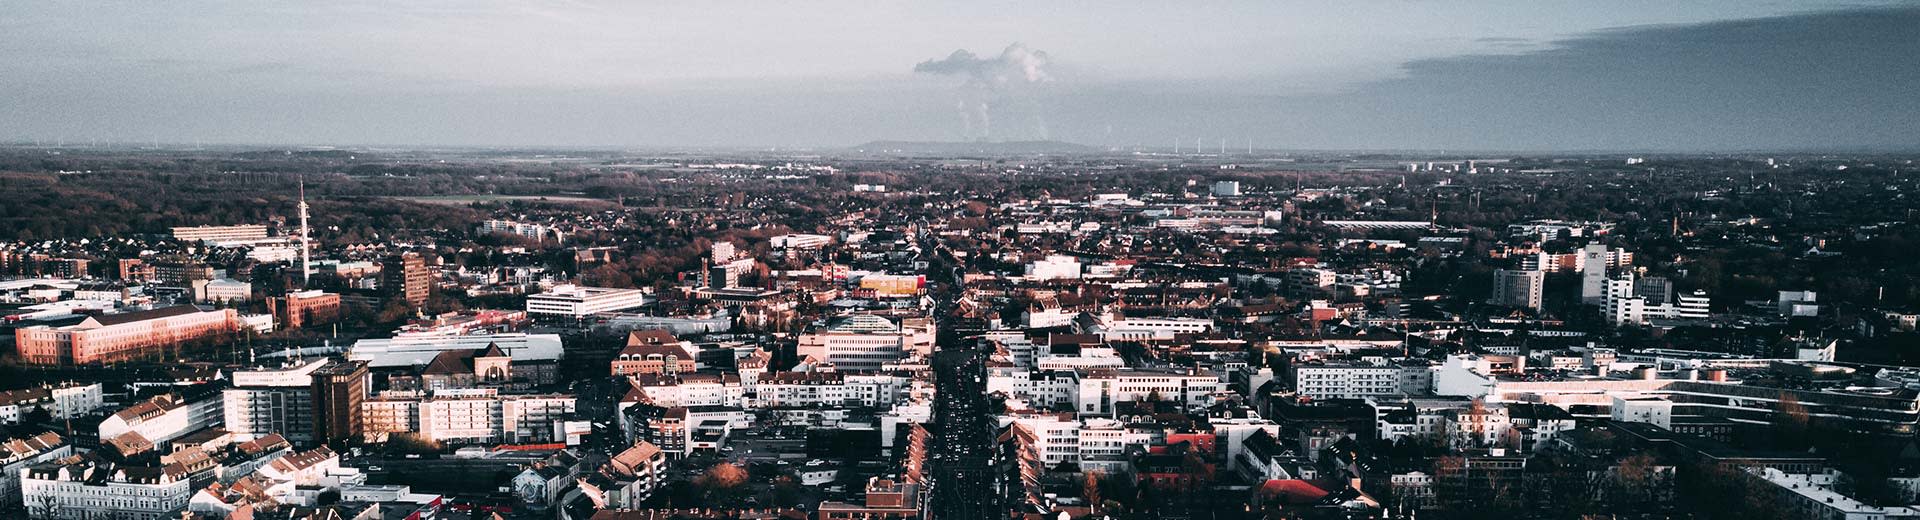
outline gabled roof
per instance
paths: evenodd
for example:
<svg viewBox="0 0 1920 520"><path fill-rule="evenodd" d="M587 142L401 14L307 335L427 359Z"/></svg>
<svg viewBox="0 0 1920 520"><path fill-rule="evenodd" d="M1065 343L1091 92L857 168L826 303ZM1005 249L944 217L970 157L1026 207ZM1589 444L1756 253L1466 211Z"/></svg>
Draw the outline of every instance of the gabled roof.
<svg viewBox="0 0 1920 520"><path fill-rule="evenodd" d="M285 455L269 463L270 467L282 473L290 473L304 470L331 458L335 457L335 453L329 448L325 446L321 446L309 451Z"/></svg>
<svg viewBox="0 0 1920 520"><path fill-rule="evenodd" d="M5 449L4 453L0 453L0 460L13 460L39 454L49 449L64 444L63 439L55 432L46 432L35 436L11 439L0 444L0 449Z"/></svg>
<svg viewBox="0 0 1920 520"><path fill-rule="evenodd" d="M421 371L421 375L443 375L470 374L474 372L472 360L479 351L471 350L449 350L438 353L430 363Z"/></svg>
<svg viewBox="0 0 1920 520"><path fill-rule="evenodd" d="M510 357L499 346L497 342L490 342L487 347L474 356L477 357Z"/></svg>
<svg viewBox="0 0 1920 520"><path fill-rule="evenodd" d="M6 391L0 391L0 405L9 405L44 400L50 398L51 394L49 389L41 387L23 389Z"/></svg>
<svg viewBox="0 0 1920 520"><path fill-rule="evenodd" d="M644 441L640 441L631 447L612 457L609 462L608 467L616 476L625 477L637 477L640 468L650 468L650 462L661 455L661 450L654 444Z"/></svg>
<svg viewBox="0 0 1920 520"><path fill-rule="evenodd" d="M1338 487L1315 481L1301 480L1269 480L1260 487L1259 492L1262 497L1272 498L1287 504L1311 504L1319 501L1333 492Z"/></svg>
<svg viewBox="0 0 1920 520"><path fill-rule="evenodd" d="M626 346L631 347L639 345L653 345L678 344L680 340L669 331L661 329L632 330L627 339Z"/></svg>
<svg viewBox="0 0 1920 520"><path fill-rule="evenodd" d="M102 441L102 443L110 447L123 458L155 449L155 444L136 431L129 431Z"/></svg>

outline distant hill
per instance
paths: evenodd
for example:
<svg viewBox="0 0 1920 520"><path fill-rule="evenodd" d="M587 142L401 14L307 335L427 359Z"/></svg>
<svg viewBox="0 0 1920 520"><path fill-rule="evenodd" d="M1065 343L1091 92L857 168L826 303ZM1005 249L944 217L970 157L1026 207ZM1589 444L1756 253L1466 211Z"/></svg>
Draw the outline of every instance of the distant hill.
<svg viewBox="0 0 1920 520"><path fill-rule="evenodd" d="M1060 141L957 142L880 141L874 141L852 147L853 150L869 153L891 153L909 155L1009 155L1102 153L1106 150L1102 148Z"/></svg>

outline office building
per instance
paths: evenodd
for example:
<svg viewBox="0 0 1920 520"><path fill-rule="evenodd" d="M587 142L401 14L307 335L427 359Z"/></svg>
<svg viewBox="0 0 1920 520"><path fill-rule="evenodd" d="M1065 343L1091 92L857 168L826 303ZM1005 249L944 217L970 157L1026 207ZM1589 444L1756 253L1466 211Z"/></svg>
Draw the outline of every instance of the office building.
<svg viewBox="0 0 1920 520"><path fill-rule="evenodd" d="M285 329L298 329L310 325L321 325L334 322L340 315L341 305L340 295L317 290L308 290L288 293L285 297L267 298L268 310Z"/></svg>
<svg viewBox="0 0 1920 520"><path fill-rule="evenodd" d="M770 246L776 250L794 251L805 250L815 250L820 249L831 243L832 238L826 235L804 234L789 234L770 237Z"/></svg>
<svg viewBox="0 0 1920 520"><path fill-rule="evenodd" d="M311 384L314 442L330 444L343 442L361 436L363 432L362 405L367 397L370 386L370 374L366 362L350 361L333 361L312 373Z"/></svg>
<svg viewBox="0 0 1920 520"><path fill-rule="evenodd" d="M899 361L911 355L927 355L931 353L935 336L933 322L923 319L903 319L897 323L889 318L873 315L855 315L831 320L817 325L799 337L797 350L798 356L832 364L841 370L880 370L885 364Z"/></svg>
<svg viewBox="0 0 1920 520"><path fill-rule="evenodd" d="M565 233L557 228L545 225L507 220L491 219L482 222L477 228L477 232L481 234L500 233L528 238L538 241L542 241L550 239L556 242L564 241Z"/></svg>
<svg viewBox="0 0 1920 520"><path fill-rule="evenodd" d="M225 278L218 278L210 280L197 280L190 283L197 301L215 303L232 303L249 301L253 299L253 287L251 283Z"/></svg>
<svg viewBox="0 0 1920 520"><path fill-rule="evenodd" d="M571 318L582 318L599 313L626 310L640 307L650 303L646 293L638 289L621 289L566 285L558 285L543 293L527 296L526 309L528 315Z"/></svg>
<svg viewBox="0 0 1920 520"><path fill-rule="evenodd" d="M187 288L192 287L193 282L216 279L216 271L206 263L181 256L157 258L152 264L154 280L165 286Z"/></svg>
<svg viewBox="0 0 1920 520"><path fill-rule="evenodd" d="M1215 181L1211 187L1211 194L1216 197L1236 197L1241 195L1241 183L1238 181Z"/></svg>
<svg viewBox="0 0 1920 520"><path fill-rule="evenodd" d="M172 227L171 231L174 239L185 242L195 242L212 243L262 240L268 238L268 227L264 225L231 225L225 226Z"/></svg>
<svg viewBox="0 0 1920 520"><path fill-rule="evenodd" d="M1920 507L1871 504L1847 493L1848 483L1852 478L1835 470L1830 469L1815 473L1793 473L1772 467L1743 467L1746 478L1758 484L1754 489L1773 498L1770 504L1777 504L1778 509L1772 510L1785 517L1827 520L1887 520L1920 518Z"/></svg>
<svg viewBox="0 0 1920 520"><path fill-rule="evenodd" d="M444 390L426 398L370 398L362 403L364 434L369 441L383 441L390 433L415 432L430 440L455 444L542 443L556 441L554 423L569 418L575 410L575 397L570 395L500 395L491 389Z"/></svg>
<svg viewBox="0 0 1920 520"><path fill-rule="evenodd" d="M234 371L231 376L232 386L223 391L223 405L224 428L242 439L250 440L272 434L280 434L291 442L304 445L314 443L313 373L329 363L326 359L319 359L296 365Z"/></svg>
<svg viewBox="0 0 1920 520"><path fill-rule="evenodd" d="M1501 306L1533 309L1537 311L1542 307L1545 276L1543 271L1499 269L1495 271L1493 290L1489 300L1490 304Z"/></svg>
<svg viewBox="0 0 1920 520"><path fill-rule="evenodd" d="M1633 295L1656 304L1672 302L1674 290L1672 282L1668 278L1651 276L1640 278L1634 282Z"/></svg>
<svg viewBox="0 0 1920 520"><path fill-rule="evenodd" d="M380 285L382 292L390 298L396 298L413 308L418 308L424 305L428 297L431 281L430 274L423 258L417 253L408 252L389 256L384 259L382 265Z"/></svg>
<svg viewBox="0 0 1920 520"><path fill-rule="evenodd" d="M90 365L130 361L154 357L168 350L196 341L215 340L239 330L238 314L232 309L204 311L192 306L182 305L148 310L92 316L78 324L58 327L32 326L16 330L16 344L20 358L26 363L37 365Z"/></svg>

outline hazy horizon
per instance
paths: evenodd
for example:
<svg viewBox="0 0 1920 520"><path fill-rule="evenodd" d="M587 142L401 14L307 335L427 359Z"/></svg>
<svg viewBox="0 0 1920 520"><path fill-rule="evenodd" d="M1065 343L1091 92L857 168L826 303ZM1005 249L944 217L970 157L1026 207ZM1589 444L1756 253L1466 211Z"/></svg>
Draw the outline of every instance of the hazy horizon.
<svg viewBox="0 0 1920 520"><path fill-rule="evenodd" d="M1174 143L1297 151L1780 151L1920 149L1920 62L1920 7L1849 3L1655 3L1597 6L1580 3L1131 5L912 5L833 3L804 7L722 3L697 7L582 3L548 7L506 3L342 4L263 7L212 2L198 9L142 4L26 4L1 23L0 141L479 148L684 149L848 148L871 141L1060 141L1095 146L1171 150Z"/></svg>

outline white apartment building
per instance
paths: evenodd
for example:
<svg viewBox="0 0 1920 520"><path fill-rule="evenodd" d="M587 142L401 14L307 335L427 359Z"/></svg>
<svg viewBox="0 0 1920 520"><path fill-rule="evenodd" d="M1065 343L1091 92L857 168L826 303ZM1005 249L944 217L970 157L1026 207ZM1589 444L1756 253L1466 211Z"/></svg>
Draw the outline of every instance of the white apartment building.
<svg viewBox="0 0 1920 520"><path fill-rule="evenodd" d="M178 466L158 467L123 467L90 457L85 457L68 464L45 464L28 468L21 472L20 488L28 518L35 520L53 520L111 518L118 520L160 520L178 517L178 512L186 507L194 491L187 472ZM112 512L112 517L102 516L101 512Z"/></svg>
<svg viewBox="0 0 1920 520"><path fill-rule="evenodd" d="M1126 446L1147 444L1153 441L1149 433L1127 430L1120 422L1106 418L1075 419L1069 414L1042 414L1016 417L1013 422L1018 436L1036 455L1039 460L1050 466L1066 463L1081 464L1098 460L1114 461L1124 458Z"/></svg>
<svg viewBox="0 0 1920 520"><path fill-rule="evenodd" d="M1081 323L1082 333L1100 335L1104 341L1164 341L1174 339L1177 334L1197 334L1213 330L1214 324L1212 319L1167 317L1147 318L1095 316L1091 323Z"/></svg>
<svg viewBox="0 0 1920 520"><path fill-rule="evenodd" d="M897 362L911 355L931 355L936 332L932 322L924 319L906 320L896 323L891 319L874 315L854 315L830 321L799 336L797 351L799 356L829 363L842 370L863 371L881 370L888 363Z"/></svg>
<svg viewBox="0 0 1920 520"><path fill-rule="evenodd" d="M1671 429L1674 403L1666 398L1654 396L1614 395L1611 399L1610 415L1612 420L1624 422L1636 422L1656 425L1666 429Z"/></svg>
<svg viewBox="0 0 1920 520"><path fill-rule="evenodd" d="M208 243L259 240L267 238L269 229L264 225L231 225L229 226L211 226L175 227L171 229L174 239L181 241L195 241Z"/></svg>
<svg viewBox="0 0 1920 520"><path fill-rule="evenodd" d="M372 398L363 402L361 407L364 436L370 442L385 442L389 433L417 432L420 422L420 400L409 398Z"/></svg>
<svg viewBox="0 0 1920 520"><path fill-rule="evenodd" d="M1148 432L1129 430L1119 421L1102 418L1092 418L1082 421L1078 436L1078 452L1079 462L1104 459L1111 461L1124 460L1127 446L1148 444L1166 439L1154 439Z"/></svg>
<svg viewBox="0 0 1920 520"><path fill-rule="evenodd" d="M259 467L255 474L274 481L287 481L299 486L321 486L330 473L341 469L339 455L326 446L320 446L311 450L300 452L288 452Z"/></svg>
<svg viewBox="0 0 1920 520"><path fill-rule="evenodd" d="M225 278L204 281L199 288L199 300L207 302L223 302L227 303L247 301L253 299L251 283Z"/></svg>
<svg viewBox="0 0 1920 520"><path fill-rule="evenodd" d="M454 444L530 443L553 441L554 421L562 420L575 409L575 397L570 395L499 395L492 389L444 390L424 399L390 398L366 400L362 405L363 426L369 439L383 439L387 434L399 432L417 432L429 439Z"/></svg>
<svg viewBox="0 0 1920 520"><path fill-rule="evenodd" d="M1402 367L1391 365L1336 364L1318 365L1299 364L1293 367L1296 392L1300 395L1317 399L1350 399L1395 396L1404 394L1401 382Z"/></svg>
<svg viewBox="0 0 1920 520"><path fill-rule="evenodd" d="M1337 283L1338 277L1337 273L1333 270L1317 268L1297 268L1286 271L1285 285L1288 292L1295 294L1308 294L1321 292L1329 290Z"/></svg>
<svg viewBox="0 0 1920 520"><path fill-rule="evenodd" d="M887 373L799 372L773 372L761 376L750 388L752 394L746 403L748 407L767 408L832 406L864 406L871 407L890 406L907 400L913 384L912 377Z"/></svg>
<svg viewBox="0 0 1920 520"><path fill-rule="evenodd" d="M1025 269L1025 274L1028 279L1034 281L1067 280L1079 279L1082 273L1080 261L1076 257L1065 255L1048 255L1044 259L1035 261L1028 264Z"/></svg>
<svg viewBox="0 0 1920 520"><path fill-rule="evenodd" d="M1082 415L1109 416L1113 414L1115 403L1140 400L1156 397L1160 400L1179 402L1191 408L1203 407L1212 403L1213 395L1225 390L1225 384L1210 370L1197 370L1183 373L1142 370L1097 369L1088 372L1079 382L1076 410Z"/></svg>
<svg viewBox="0 0 1920 520"><path fill-rule="evenodd" d="M543 293L527 296L526 309L528 315L580 318L599 313L632 309L646 305L650 301L646 293L639 289L623 289L580 286L567 284L556 286Z"/></svg>
<svg viewBox="0 0 1920 520"><path fill-rule="evenodd" d="M982 336L996 351L994 357L1020 368L1033 368L1036 350L1040 349L1020 331L990 331Z"/></svg>
<svg viewBox="0 0 1920 520"><path fill-rule="evenodd" d="M573 395L548 394L544 395L522 395L504 396L500 399L501 417L501 435L504 442L529 443L559 441L554 435L554 423L565 419L575 411L576 399Z"/></svg>
<svg viewBox="0 0 1920 520"><path fill-rule="evenodd" d="M1077 311L1060 308L1057 303L1047 302L1049 303L1034 305L1022 313L1022 325L1027 328L1043 328L1069 326L1080 313Z"/></svg>
<svg viewBox="0 0 1920 520"><path fill-rule="evenodd" d="M1065 463L1076 463L1080 461L1079 422L1071 418L1057 415L1037 416L1014 419L1015 435L1033 450L1039 461L1049 466Z"/></svg>
<svg viewBox="0 0 1920 520"><path fill-rule="evenodd" d="M477 226L477 230L480 234L499 233L509 234L537 240L545 240L550 238L556 242L564 240L565 233L554 227L540 224L506 220L491 219L483 222Z"/></svg>
<svg viewBox="0 0 1920 520"><path fill-rule="evenodd" d="M220 424L223 419L223 399L216 397L187 402L178 394L167 394L154 397L127 407L103 420L99 426L99 438L104 441L133 431L154 444L160 444L196 431Z"/></svg>
<svg viewBox="0 0 1920 520"><path fill-rule="evenodd" d="M740 379L731 377L720 377L704 374L685 374L676 378L632 378L635 387L647 396L648 400L657 406L670 407L714 406L744 406L747 387Z"/></svg>
<svg viewBox="0 0 1920 520"><path fill-rule="evenodd" d="M1034 368L1044 371L1069 370L1086 370L1100 368L1122 368L1126 365L1124 359L1117 354L1115 350L1109 347L1099 347L1083 346L1076 355L1060 355L1046 354L1035 357Z"/></svg>
<svg viewBox="0 0 1920 520"><path fill-rule="evenodd" d="M10 510L15 507L23 505L20 481L23 469L48 461L68 456L72 453L71 445L54 432L48 432L37 435L8 440L0 444L0 510Z"/></svg>
<svg viewBox="0 0 1920 520"><path fill-rule="evenodd" d="M48 386L0 392L0 424L14 424L21 421L23 414L44 409L55 419L67 419L88 415L104 405L101 383L68 383L57 386Z"/></svg>
<svg viewBox="0 0 1920 520"><path fill-rule="evenodd" d="M987 383L987 393L1002 393L1011 398L1026 401L1032 408L1045 409L1063 406L1074 406L1078 401L1079 377L1077 372L1070 370L1038 371L1004 367L989 367Z"/></svg>
<svg viewBox="0 0 1920 520"><path fill-rule="evenodd" d="M832 242L832 238L824 235L806 234L788 234L770 237L770 246L777 250L810 250L823 248Z"/></svg>
<svg viewBox="0 0 1920 520"><path fill-rule="evenodd" d="M914 380L910 375L891 373L844 373L844 381L848 388L846 400L850 403L857 402L860 406L875 407L889 406L909 399Z"/></svg>
<svg viewBox="0 0 1920 520"><path fill-rule="evenodd" d="M1213 196L1218 197L1236 197L1242 194L1240 181L1217 181L1212 184L1210 191Z"/></svg>
<svg viewBox="0 0 1920 520"><path fill-rule="evenodd" d="M232 386L222 392L224 428L245 441L277 432L291 442L302 443L311 441L313 432L312 373L328 363L327 359L318 359L301 364L232 372L231 378Z"/></svg>

